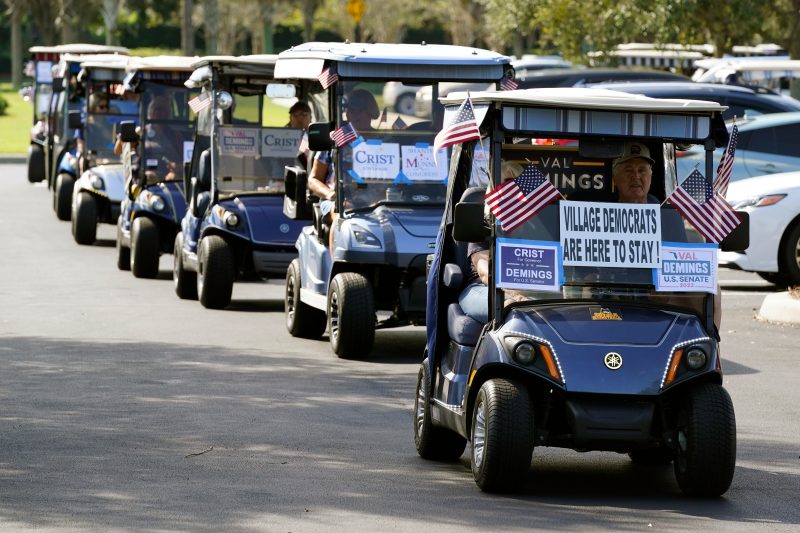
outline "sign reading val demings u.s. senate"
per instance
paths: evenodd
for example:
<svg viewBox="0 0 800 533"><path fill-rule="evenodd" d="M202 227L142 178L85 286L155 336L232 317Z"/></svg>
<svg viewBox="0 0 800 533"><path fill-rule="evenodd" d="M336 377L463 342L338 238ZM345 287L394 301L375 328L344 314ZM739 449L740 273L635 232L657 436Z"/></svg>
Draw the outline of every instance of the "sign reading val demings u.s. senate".
<svg viewBox="0 0 800 533"><path fill-rule="evenodd" d="M560 235L564 266L624 267L631 268L657 268L661 266L661 214L658 204L638 204L561 201L560 206Z"/></svg>

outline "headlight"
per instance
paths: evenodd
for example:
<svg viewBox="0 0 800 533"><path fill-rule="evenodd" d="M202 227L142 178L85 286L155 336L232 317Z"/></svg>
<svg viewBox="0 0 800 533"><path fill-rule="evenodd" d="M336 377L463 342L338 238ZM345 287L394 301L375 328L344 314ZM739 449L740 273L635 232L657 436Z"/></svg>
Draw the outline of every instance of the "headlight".
<svg viewBox="0 0 800 533"><path fill-rule="evenodd" d="M238 215L227 210L222 219L226 226L233 228L237 227L239 224L239 219Z"/></svg>
<svg viewBox="0 0 800 533"><path fill-rule="evenodd" d="M103 190L104 188L104 183L103 179L99 176L95 174L91 174L90 178L90 183L92 187L96 190Z"/></svg>
<svg viewBox="0 0 800 533"><path fill-rule="evenodd" d="M150 204L152 208L156 211L163 211L166 206L165 202L163 198L157 195L153 195Z"/></svg>
<svg viewBox="0 0 800 533"><path fill-rule="evenodd" d="M358 244L365 246L377 247L380 248L381 244L380 240L372 233L360 226L354 224L350 226L354 238Z"/></svg>
<svg viewBox="0 0 800 533"><path fill-rule="evenodd" d="M777 203L787 196L786 194L773 194L756 197L752 197L732 202L733 209L742 209L748 207L763 207L773 205Z"/></svg>
<svg viewBox="0 0 800 533"><path fill-rule="evenodd" d="M532 343L525 341L521 341L516 344L514 348L513 355L514 359L519 363L524 365L528 365L532 363L536 356L536 351L535 347Z"/></svg>
<svg viewBox="0 0 800 533"><path fill-rule="evenodd" d="M700 348L695 346L689 348L686 353L685 360L688 367L693 370L697 370L704 367L707 361L707 354Z"/></svg>

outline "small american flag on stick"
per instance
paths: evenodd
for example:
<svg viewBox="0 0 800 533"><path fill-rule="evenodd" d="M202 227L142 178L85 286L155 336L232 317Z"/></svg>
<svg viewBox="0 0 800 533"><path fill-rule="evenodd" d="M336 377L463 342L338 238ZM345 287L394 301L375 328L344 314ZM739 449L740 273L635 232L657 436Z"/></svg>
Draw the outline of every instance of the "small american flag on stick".
<svg viewBox="0 0 800 533"><path fill-rule="evenodd" d="M512 231L534 216L546 206L561 196L559 192L535 164L528 164L520 175L513 179L506 181L485 196L486 203L504 231Z"/></svg>
<svg viewBox="0 0 800 533"><path fill-rule="evenodd" d="M318 77L318 79L323 88L326 89L334 83L338 81L338 74L330 67L323 70Z"/></svg>
<svg viewBox="0 0 800 533"><path fill-rule="evenodd" d="M739 217L730 205L720 195L715 192L705 178L698 170L694 169L667 199L681 214L688 221L710 242L719 243L738 226L741 221Z"/></svg>

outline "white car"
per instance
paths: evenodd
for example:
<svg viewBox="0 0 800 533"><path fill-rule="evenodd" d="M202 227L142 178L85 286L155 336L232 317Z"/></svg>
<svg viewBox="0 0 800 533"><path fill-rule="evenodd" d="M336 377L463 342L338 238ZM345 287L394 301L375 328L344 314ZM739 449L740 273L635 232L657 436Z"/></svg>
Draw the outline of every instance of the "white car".
<svg viewBox="0 0 800 533"><path fill-rule="evenodd" d="M414 116L415 102L415 98L416 92L420 89L421 85L407 85L400 82L389 81L385 85L383 91L383 96L384 104L399 114L410 115Z"/></svg>
<svg viewBox="0 0 800 533"><path fill-rule="evenodd" d="M750 247L744 252L719 252L719 265L754 272L767 281L780 285L800 285L800 172L796 171L754 177L731 182L726 197L728 201L735 209L747 211L750 217Z"/></svg>

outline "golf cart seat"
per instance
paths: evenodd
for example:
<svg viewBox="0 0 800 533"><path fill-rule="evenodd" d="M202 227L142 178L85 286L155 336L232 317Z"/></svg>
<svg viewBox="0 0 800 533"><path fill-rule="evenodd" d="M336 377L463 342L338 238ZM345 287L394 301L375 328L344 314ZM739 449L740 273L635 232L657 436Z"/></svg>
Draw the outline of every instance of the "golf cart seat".
<svg viewBox="0 0 800 533"><path fill-rule="evenodd" d="M457 301L448 305L447 314L448 336L458 344L474 346L478 340L484 324L465 314ZM457 296L466 285L464 273L470 272L471 268L470 261L468 257L468 243L453 240L453 258L455 263L446 263L443 270L443 284L452 289ZM470 187L462 195L460 202L482 202L486 191L484 187Z"/></svg>

